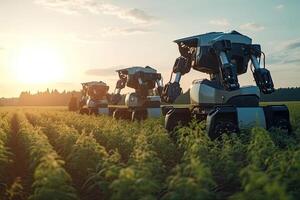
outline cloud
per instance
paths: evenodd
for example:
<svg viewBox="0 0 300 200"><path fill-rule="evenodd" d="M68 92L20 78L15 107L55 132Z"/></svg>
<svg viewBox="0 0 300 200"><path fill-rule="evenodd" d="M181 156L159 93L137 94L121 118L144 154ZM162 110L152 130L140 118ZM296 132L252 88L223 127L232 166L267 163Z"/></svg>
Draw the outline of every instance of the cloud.
<svg viewBox="0 0 300 200"><path fill-rule="evenodd" d="M117 75L116 70L117 70L121 68L126 68L123 66L114 66L116 67L104 68L96 68L90 69L86 71L85 72L86 75L95 76L115 76Z"/></svg>
<svg viewBox="0 0 300 200"><path fill-rule="evenodd" d="M300 47L300 40L296 40L288 42L287 43L285 46L285 49L290 50L288 49L292 50Z"/></svg>
<svg viewBox="0 0 300 200"><path fill-rule="evenodd" d="M266 28L262 25L256 23L250 22L252 23L247 23L240 25L240 28L243 30L252 31L256 31L254 32L258 31L261 31L265 29Z"/></svg>
<svg viewBox="0 0 300 200"><path fill-rule="evenodd" d="M97 0L35 0L35 3L46 7L52 9L62 12L66 14L78 14L83 12L87 12L98 15L96 14L112 15L117 17L128 21L134 24L148 24L156 21L156 17L152 16L144 11L137 8L133 8L129 9L120 7L112 4Z"/></svg>
<svg viewBox="0 0 300 200"><path fill-rule="evenodd" d="M278 44L279 48L269 56L269 60L268 58L269 63L276 64L287 64L291 65L300 64L300 39L293 39L295 40L291 40L283 42Z"/></svg>
<svg viewBox="0 0 300 200"><path fill-rule="evenodd" d="M282 10L284 7L284 5L282 4L280 4L275 7L277 10Z"/></svg>
<svg viewBox="0 0 300 200"><path fill-rule="evenodd" d="M150 30L146 28L142 27L127 27L123 28L117 27L105 27L107 28L103 28L101 32L102 32L101 35L105 37L107 36L124 35L129 35L145 33L150 32Z"/></svg>
<svg viewBox="0 0 300 200"><path fill-rule="evenodd" d="M150 32L151 32L151 30L145 27L106 27L92 33L86 34L71 34L70 37L74 39L76 41L91 43L97 43L110 42L109 37L118 36L118 37L123 36L135 35L140 34L144 34Z"/></svg>
<svg viewBox="0 0 300 200"><path fill-rule="evenodd" d="M300 60L299 57L300 53L298 51L298 55L294 54L293 55L289 55L289 52L287 51L280 54L281 53L274 53L267 57L267 63L270 64L280 65L281 64L300 64Z"/></svg>
<svg viewBox="0 0 300 200"><path fill-rule="evenodd" d="M270 55L266 57L266 63L269 64L278 64L282 62L282 58L281 57L276 54L278 53L271 53Z"/></svg>
<svg viewBox="0 0 300 200"><path fill-rule="evenodd" d="M209 24L217 26L226 27L230 26L230 24L228 20L224 18L222 19L217 19L211 20L210 19Z"/></svg>
<svg viewBox="0 0 300 200"><path fill-rule="evenodd" d="M300 64L300 59L287 59L282 62L285 64Z"/></svg>
<svg viewBox="0 0 300 200"><path fill-rule="evenodd" d="M288 50L285 51L280 52L276 52L272 53L268 58L267 56L267 63L272 64L278 65L283 64L300 64L300 58L299 60L300 52L292 53Z"/></svg>
<svg viewBox="0 0 300 200"><path fill-rule="evenodd" d="M128 19L134 23L147 23L155 20L155 17L152 16L148 14L144 11L136 8L134 8L127 11L126 11L120 15L120 18Z"/></svg>

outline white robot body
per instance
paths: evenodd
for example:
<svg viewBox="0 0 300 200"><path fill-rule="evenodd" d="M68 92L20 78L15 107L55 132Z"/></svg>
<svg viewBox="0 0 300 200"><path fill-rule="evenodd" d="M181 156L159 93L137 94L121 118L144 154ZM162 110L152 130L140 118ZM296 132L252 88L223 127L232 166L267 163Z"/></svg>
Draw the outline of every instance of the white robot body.
<svg viewBox="0 0 300 200"><path fill-rule="evenodd" d="M147 100L149 104L149 107L147 109L148 117L153 118L159 118L162 114L161 108L160 107L161 101L161 97L159 96L147 96Z"/></svg>
<svg viewBox="0 0 300 200"><path fill-rule="evenodd" d="M194 80L190 88L190 100L192 105L207 104L214 104L218 105L225 104L230 98L243 95L255 95L259 98L260 97L260 93L258 87L254 86L249 86L241 87L240 89L231 91L227 91L220 88L220 89L217 88L204 83L203 84L203 80Z"/></svg>
<svg viewBox="0 0 300 200"><path fill-rule="evenodd" d="M125 98L125 105L129 108L134 108L132 109L141 108L146 108L147 112L147 116L151 118L157 118L161 116L161 110L160 106L161 100L160 96L147 96L147 98L145 99L139 98L136 93L128 93ZM146 105L148 106L145 106Z"/></svg>
<svg viewBox="0 0 300 200"><path fill-rule="evenodd" d="M260 96L259 88L256 86L249 86L241 87L240 89L231 91L222 90L221 88L217 88L213 85L208 85L212 83L205 79L203 80L194 80L190 88L190 96L191 104L196 106L202 106L206 108L206 112L208 112L216 106L226 105L230 105L230 99L234 98L238 96L241 97L241 100L245 100L242 98L249 95L254 96L258 99ZM263 108L257 106L255 107L236 107L237 119L239 129L244 129L249 127L258 126L264 128L266 128L265 116ZM208 119L207 123L211 123Z"/></svg>
<svg viewBox="0 0 300 200"><path fill-rule="evenodd" d="M146 104L151 104L153 102L161 104L161 100L160 96L147 96L147 98L145 99L140 98L137 94L133 92L134 93L130 93L126 94L125 99L125 105L129 107L142 107Z"/></svg>
<svg viewBox="0 0 300 200"><path fill-rule="evenodd" d="M227 127L233 125L239 130L245 130L254 127L268 128L268 126L266 120L266 113L263 107L220 107L213 110L208 114L206 122L206 126L208 130L212 127L212 124L217 127L223 126ZM223 112L227 114L224 115L220 114ZM222 117L217 117L215 117L219 115ZM227 125L224 124L226 123Z"/></svg>
<svg viewBox="0 0 300 200"><path fill-rule="evenodd" d="M87 101L87 106L88 108L103 107L107 107L108 103L109 102L105 99L101 100L94 100L90 98L88 98Z"/></svg>
<svg viewBox="0 0 300 200"><path fill-rule="evenodd" d="M142 67L138 66L134 66L134 67L125 68L125 71L126 69L129 75L133 75L137 73L137 72L152 73L157 73L157 70L154 69L149 67L149 68ZM123 68L122 70L124 70Z"/></svg>
<svg viewBox="0 0 300 200"><path fill-rule="evenodd" d="M135 89L135 92L128 93L125 97L125 107L117 107L113 112L114 118L119 118L135 120L143 120L149 117L160 117L162 113L160 108L161 102L161 97L155 93L161 94L159 92L162 88L163 83L162 82L161 74L154 69L148 66L143 67L133 66L135 67L124 68L126 69L117 70L120 80L118 80L115 90L115 97L118 97L114 103L118 102L118 98L120 97L120 90L126 86Z"/></svg>
<svg viewBox="0 0 300 200"><path fill-rule="evenodd" d="M85 114L108 114L108 101L106 97L107 92L109 88L104 82L100 81L99 82L95 81L91 81L91 82L82 83L83 88L82 93L80 113Z"/></svg>
<svg viewBox="0 0 300 200"><path fill-rule="evenodd" d="M195 36L190 37L191 39L193 38L197 38L197 42L198 42L197 46L201 47L205 46L209 46L213 43L217 41L224 40L229 40L233 42L234 43L250 44L252 43L252 39L244 35L240 35L220 32L210 32L212 33L207 33ZM174 42L180 41L184 39L179 39ZM183 38L185 39L184 40L188 40L190 38Z"/></svg>

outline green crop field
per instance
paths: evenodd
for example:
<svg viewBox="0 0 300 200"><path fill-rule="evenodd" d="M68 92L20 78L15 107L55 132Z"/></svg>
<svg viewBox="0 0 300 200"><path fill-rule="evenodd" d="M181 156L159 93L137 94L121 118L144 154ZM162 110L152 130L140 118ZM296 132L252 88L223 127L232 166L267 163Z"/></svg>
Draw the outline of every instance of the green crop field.
<svg viewBox="0 0 300 200"><path fill-rule="evenodd" d="M141 123L124 121L117 121L107 116L87 116L69 112L63 107L0 107L0 200L7 199L20 200L24 199L41 200L66 200L81 199L85 200L104 199L207 199L300 199L300 102L286 102L289 107L293 131L290 136L278 130L266 131L260 128L242 131L239 135L226 135L220 140L211 141L205 134L204 124L191 123L189 127L183 127L178 129L173 137L169 137L163 126L163 119L150 119Z"/></svg>

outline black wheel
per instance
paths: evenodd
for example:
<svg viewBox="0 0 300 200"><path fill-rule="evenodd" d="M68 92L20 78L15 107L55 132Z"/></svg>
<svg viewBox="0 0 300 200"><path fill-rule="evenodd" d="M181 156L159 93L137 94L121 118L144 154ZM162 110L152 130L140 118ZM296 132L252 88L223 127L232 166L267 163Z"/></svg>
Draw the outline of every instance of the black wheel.
<svg viewBox="0 0 300 200"><path fill-rule="evenodd" d="M121 117L121 115L120 110L117 109L113 111L113 118L116 119L120 119Z"/></svg>
<svg viewBox="0 0 300 200"><path fill-rule="evenodd" d="M191 113L189 109L185 108L174 108L170 110L169 110L165 117L165 128L166 128L168 132L172 132L176 126L180 125L179 124L184 126L189 124L188 123L191 121Z"/></svg>
<svg viewBox="0 0 300 200"><path fill-rule="evenodd" d="M89 110L89 114L92 115L98 115L98 109L96 108L90 108Z"/></svg>
<svg viewBox="0 0 300 200"><path fill-rule="evenodd" d="M132 115L131 111L123 109L116 109L113 113L113 118L116 119L120 119L131 120L132 116Z"/></svg>
<svg viewBox="0 0 300 200"><path fill-rule="evenodd" d="M220 121L216 123L214 130L214 134L217 138L219 137L223 134L238 133L238 126L232 121Z"/></svg>
<svg viewBox="0 0 300 200"><path fill-rule="evenodd" d="M290 123L286 118L276 117L274 120L274 124L273 128L277 128L283 131L283 132L290 133L291 131L291 127Z"/></svg>
<svg viewBox="0 0 300 200"><path fill-rule="evenodd" d="M132 112L132 115L131 120L133 121L137 121L135 120L139 121L144 120L147 118L147 110L136 110Z"/></svg>
<svg viewBox="0 0 300 200"><path fill-rule="evenodd" d="M165 116L166 116L166 115L170 110L174 108L173 106L164 106L160 109L162 110L162 115Z"/></svg>
<svg viewBox="0 0 300 200"><path fill-rule="evenodd" d="M238 124L237 111L235 107L229 106L222 106L214 108L211 112L208 113L206 122L206 126L207 132L209 137L213 140L220 137L223 134L238 133L239 131Z"/></svg>
<svg viewBox="0 0 300 200"><path fill-rule="evenodd" d="M89 112L89 109L87 108L81 108L79 112L81 114L87 114L88 116Z"/></svg>
<svg viewBox="0 0 300 200"><path fill-rule="evenodd" d="M113 116L115 109L113 108L109 108L108 116L109 114L109 116Z"/></svg>
<svg viewBox="0 0 300 200"><path fill-rule="evenodd" d="M290 122L289 111L286 105L273 105L269 106L265 106L264 109L266 119L267 129L277 128L280 129L288 134L289 134L293 131L292 130Z"/></svg>

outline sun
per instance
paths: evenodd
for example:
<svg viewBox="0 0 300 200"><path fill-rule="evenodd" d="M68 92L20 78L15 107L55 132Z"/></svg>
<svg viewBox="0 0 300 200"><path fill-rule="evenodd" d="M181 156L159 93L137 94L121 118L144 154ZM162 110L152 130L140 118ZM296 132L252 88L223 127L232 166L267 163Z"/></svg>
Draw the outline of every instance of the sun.
<svg viewBox="0 0 300 200"><path fill-rule="evenodd" d="M64 65L62 60L55 49L48 47L44 47L38 46L40 47L26 47L21 49L17 54L14 59L13 64L13 69L14 77L19 81L25 83L46 83L53 82L61 80L64 76Z"/></svg>

